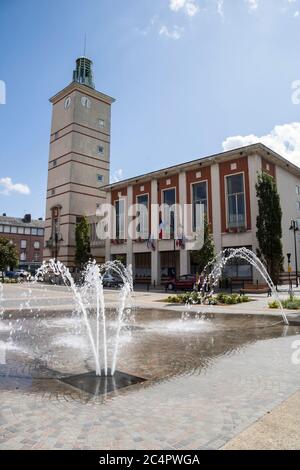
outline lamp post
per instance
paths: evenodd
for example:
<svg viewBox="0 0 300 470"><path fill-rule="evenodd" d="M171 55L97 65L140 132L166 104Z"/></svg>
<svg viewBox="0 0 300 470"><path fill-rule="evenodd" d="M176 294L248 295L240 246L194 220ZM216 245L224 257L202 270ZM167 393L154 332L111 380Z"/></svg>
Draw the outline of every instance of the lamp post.
<svg viewBox="0 0 300 470"><path fill-rule="evenodd" d="M55 263L57 263L58 253L58 234L56 229L55 234Z"/></svg>
<svg viewBox="0 0 300 470"><path fill-rule="evenodd" d="M290 230L293 231L294 235L294 240L295 258L296 276L296 285L297 289L299 287L298 276L298 267L297 248L297 242L296 235L299 230L297 221L293 219L292 218L291 223Z"/></svg>
<svg viewBox="0 0 300 470"><path fill-rule="evenodd" d="M288 265L289 282L289 289L290 293L292 291L291 274L291 253L287 253Z"/></svg>
<svg viewBox="0 0 300 470"><path fill-rule="evenodd" d="M174 259L174 277L176 281L177 272L176 274L176 242L175 233L173 236L173 243Z"/></svg>

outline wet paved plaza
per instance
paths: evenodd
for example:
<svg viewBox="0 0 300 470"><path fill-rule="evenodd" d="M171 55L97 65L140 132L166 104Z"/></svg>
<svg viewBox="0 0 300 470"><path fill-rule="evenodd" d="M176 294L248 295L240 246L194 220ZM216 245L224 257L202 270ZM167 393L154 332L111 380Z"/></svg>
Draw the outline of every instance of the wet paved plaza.
<svg viewBox="0 0 300 470"><path fill-rule="evenodd" d="M203 318L191 313L189 318L183 320L180 312L161 310L137 310L133 319L122 328L121 345L117 369L122 372L146 379L145 381L104 395L87 393L63 381L68 376L94 371L93 359L79 319L61 315L46 318L8 319L0 321L0 391L1 403L0 426L0 449L45 449L49 448L68 449L212 449L219 448L300 388L300 366L292 365L292 341L299 339L300 327L285 327L278 318L269 316L206 314Z"/></svg>

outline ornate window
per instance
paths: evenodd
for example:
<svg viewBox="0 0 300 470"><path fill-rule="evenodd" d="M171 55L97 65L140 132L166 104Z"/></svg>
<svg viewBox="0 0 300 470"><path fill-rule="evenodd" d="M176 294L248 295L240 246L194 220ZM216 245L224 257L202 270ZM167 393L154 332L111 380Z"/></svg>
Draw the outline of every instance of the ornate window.
<svg viewBox="0 0 300 470"><path fill-rule="evenodd" d="M138 215L139 219L139 223L137 227L137 236L141 238L142 239L148 239L149 235L148 211L149 207L148 194L143 195L137 196Z"/></svg>
<svg viewBox="0 0 300 470"><path fill-rule="evenodd" d="M176 192L175 188L171 188L173 189L168 189L163 191L163 202L164 206L163 211L163 221L164 231L163 229L164 234L163 238L169 239L173 239L175 236L175 212L176 196Z"/></svg>
<svg viewBox="0 0 300 470"><path fill-rule="evenodd" d="M244 173L228 176L226 177L227 189L227 225L228 229L233 228L245 227L246 223L245 199L244 182Z"/></svg>
<svg viewBox="0 0 300 470"><path fill-rule="evenodd" d="M125 238L125 199L121 199L116 201L115 205L116 215L116 239L120 240L124 240Z"/></svg>
<svg viewBox="0 0 300 470"><path fill-rule="evenodd" d="M202 210L207 217L207 205L208 207L207 200L207 181L202 182L196 183L192 185L192 223L193 231L195 232L200 229L202 220Z"/></svg>

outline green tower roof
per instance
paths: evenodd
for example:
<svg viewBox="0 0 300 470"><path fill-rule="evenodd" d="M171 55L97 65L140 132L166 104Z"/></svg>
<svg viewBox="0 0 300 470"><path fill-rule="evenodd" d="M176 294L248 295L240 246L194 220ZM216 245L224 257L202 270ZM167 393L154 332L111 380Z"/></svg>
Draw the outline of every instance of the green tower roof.
<svg viewBox="0 0 300 470"><path fill-rule="evenodd" d="M73 71L73 81L77 82L84 85L88 86L91 88L95 89L95 87L93 79L93 62L89 59L85 57L79 57L76 61L76 70Z"/></svg>

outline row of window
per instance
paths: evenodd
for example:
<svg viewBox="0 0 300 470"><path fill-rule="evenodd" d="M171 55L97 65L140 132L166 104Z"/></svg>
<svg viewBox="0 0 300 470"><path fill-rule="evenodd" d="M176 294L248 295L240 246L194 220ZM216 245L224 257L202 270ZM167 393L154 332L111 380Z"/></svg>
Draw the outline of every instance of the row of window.
<svg viewBox="0 0 300 470"><path fill-rule="evenodd" d="M0 233L22 234L28 235L39 236L43 236L44 234L44 229L39 228L25 227L21 226L21 227L6 225L0 225Z"/></svg>
<svg viewBox="0 0 300 470"><path fill-rule="evenodd" d="M20 248L22 249L26 249L27 247L27 240L21 240L20 243ZM40 243L39 241L35 241L33 245L34 249L38 250L39 248L40 250Z"/></svg>
<svg viewBox="0 0 300 470"><path fill-rule="evenodd" d="M246 224L244 173L232 175L226 177L226 189L227 199L226 203L227 209L227 225L228 229L237 228L245 228ZM201 219L201 211L204 210L204 214L208 216L208 194L207 181L192 184L192 222L193 232L198 230ZM164 214L162 214L161 229L166 232L165 235L173 239L175 231L175 214L172 208L176 203L176 188L171 188L162 191L163 197L162 203L164 204ZM148 218L149 202L149 196L146 194L137 197L137 204L139 207L139 216L140 222L137 228L138 235L142 238L147 238L149 235L149 222ZM116 213L116 237L120 239L124 238L125 230L125 201L122 199L116 201L115 205Z"/></svg>
<svg viewBox="0 0 300 470"><path fill-rule="evenodd" d="M24 262L27 261L27 257L26 252L21 252L20 255L20 262ZM33 261L36 262L40 261L40 254L37 252L35 252L33 257Z"/></svg>

